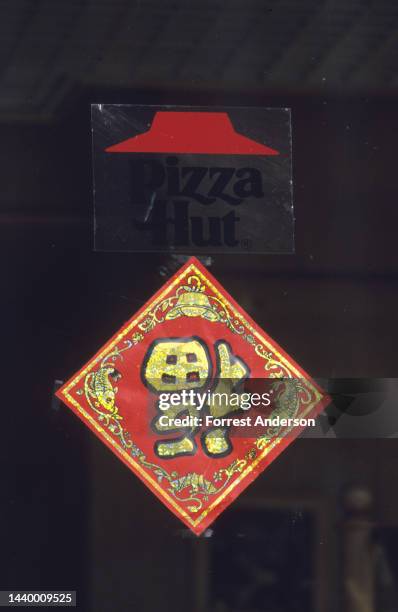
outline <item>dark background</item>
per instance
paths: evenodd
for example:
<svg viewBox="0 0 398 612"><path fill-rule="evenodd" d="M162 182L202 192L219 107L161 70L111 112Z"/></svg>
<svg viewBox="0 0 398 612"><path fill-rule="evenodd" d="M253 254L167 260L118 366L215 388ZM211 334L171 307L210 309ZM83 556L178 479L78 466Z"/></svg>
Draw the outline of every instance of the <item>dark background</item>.
<svg viewBox="0 0 398 612"><path fill-rule="evenodd" d="M373 501L372 518L381 530L398 526L398 498L396 490L397 440L298 440L244 494L246 499L224 512L204 539L192 539L175 517L64 407L53 400L54 381L68 379L153 293L181 263L168 255L94 253L92 249L92 185L90 111L91 102L167 104L280 106L292 108L294 200L296 219L296 254L292 256L221 255L212 258L210 270L250 314L311 374L322 377L397 377L397 243L398 5L392 1L220 1L55 1L29 0L0 3L0 147L3 376L2 388L1 589L76 589L81 610L233 610L228 590L249 578L228 568L229 555L218 555L224 545L247 558L274 523L266 520L269 505L289 509L291 542L283 564L284 598L267 599L267 593L245 605L245 611L286 612L298 609L299 596L289 589L289 576L298 565L315 561L302 589L317 599L313 611L342 611L345 567L341 562L344 543L342 491L355 483L366 489ZM243 516L239 533L232 517L242 503L256 508L251 519ZM308 507L321 509L322 527L310 535ZM396 563L397 549L389 544L390 563ZM395 609L391 603L378 605L377 612ZM248 531L251 524L258 530L258 538ZM246 537L254 544L240 549ZM256 555L249 563L261 563Z"/></svg>

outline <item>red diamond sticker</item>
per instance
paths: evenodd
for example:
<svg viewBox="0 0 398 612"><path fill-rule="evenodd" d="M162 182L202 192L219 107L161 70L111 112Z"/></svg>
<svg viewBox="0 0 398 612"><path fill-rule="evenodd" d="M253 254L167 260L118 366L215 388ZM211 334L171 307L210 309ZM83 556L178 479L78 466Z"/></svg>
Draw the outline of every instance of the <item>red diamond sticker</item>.
<svg viewBox="0 0 398 612"><path fill-rule="evenodd" d="M255 323L196 259L191 258L98 352L92 359L58 390L57 394L77 415L152 491L170 510L198 535L301 433L308 419L315 418L330 400L302 368L296 363ZM250 383L268 383L255 395ZM259 401L265 412L258 409Z"/></svg>

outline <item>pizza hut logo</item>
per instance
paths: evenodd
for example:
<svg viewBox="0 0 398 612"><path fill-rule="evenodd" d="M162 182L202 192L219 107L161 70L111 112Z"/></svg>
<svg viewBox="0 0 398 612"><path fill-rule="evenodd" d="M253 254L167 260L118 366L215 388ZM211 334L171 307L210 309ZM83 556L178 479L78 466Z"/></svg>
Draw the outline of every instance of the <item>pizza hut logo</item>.
<svg viewBox="0 0 398 612"><path fill-rule="evenodd" d="M102 148L103 162L114 169L117 162L123 163L123 175L117 195L115 208L122 207L124 220L117 233L122 241L131 243L131 233L139 237L138 241L148 246L137 250L212 251L238 250L253 241L258 231L255 217L267 217L278 205L282 216L286 211L285 198L281 197L281 177L278 169L285 160L274 162L280 157L287 157L279 150L238 132L228 112L157 110L146 126L147 130ZM277 227L273 221L261 231L275 233ZM113 202L115 197L107 199L107 220ZM107 181L113 181L112 173L107 172ZM253 244L253 251L261 250ZM284 221L280 227L287 227ZM290 181L287 190L290 193Z"/></svg>

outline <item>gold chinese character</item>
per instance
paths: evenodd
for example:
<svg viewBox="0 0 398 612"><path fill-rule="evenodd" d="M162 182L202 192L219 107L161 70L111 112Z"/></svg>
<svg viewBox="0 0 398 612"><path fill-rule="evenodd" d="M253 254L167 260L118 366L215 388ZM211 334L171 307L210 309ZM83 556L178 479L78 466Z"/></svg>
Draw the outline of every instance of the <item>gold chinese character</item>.
<svg viewBox="0 0 398 612"><path fill-rule="evenodd" d="M155 393L192 391L183 395L176 405L170 405L167 411L167 419L162 418L163 413L156 416L152 423L152 428L158 433L167 433L182 432L182 436L174 439L164 439L156 442L155 451L161 458L173 458L177 456L195 454L197 446L194 437L199 428L195 423L183 428L175 428L173 420L187 415L193 422L198 413L198 403L194 394L205 388L209 389L212 370L212 365L206 344L199 337L190 338L167 338L156 340L149 348L143 362L142 375L144 383ZM237 391L240 384L250 373L244 361L233 354L230 345L224 341L218 341L215 345L217 367L216 372L216 383L211 396L212 401L206 405L212 417L222 417L241 408L239 404L232 407L228 399L232 391ZM203 448L210 457L219 457L229 454L232 448L229 438L227 427L212 427L203 433L201 439ZM160 402L157 403L158 410Z"/></svg>

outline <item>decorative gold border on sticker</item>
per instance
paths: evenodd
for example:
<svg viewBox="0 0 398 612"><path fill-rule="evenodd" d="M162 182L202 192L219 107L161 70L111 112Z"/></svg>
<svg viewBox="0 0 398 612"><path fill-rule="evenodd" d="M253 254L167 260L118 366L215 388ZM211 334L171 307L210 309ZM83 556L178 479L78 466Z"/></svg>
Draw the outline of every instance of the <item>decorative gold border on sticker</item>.
<svg viewBox="0 0 398 612"><path fill-rule="evenodd" d="M294 427L287 428L278 434L278 438L265 446L260 454L217 496L212 503L207 506L195 521L189 515L175 500L172 496L167 493L136 460L118 444L114 439L83 407L69 392L129 333L170 293L173 288L180 284L184 278L193 272L207 285L225 307L231 310L234 316L285 365L288 371L294 373L299 379L304 377L274 346L246 321L245 317L232 305L203 273L194 264L190 264L180 275L175 278L157 298L153 300L145 310L129 324L83 369L76 375L62 391L66 399L123 458L143 479L147 481L154 490L170 504L180 516L193 527L197 527L229 494L237 485L241 483L281 441ZM305 378L307 386L311 391L315 398L300 416L305 417L322 398L321 394L309 379Z"/></svg>

